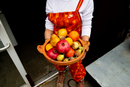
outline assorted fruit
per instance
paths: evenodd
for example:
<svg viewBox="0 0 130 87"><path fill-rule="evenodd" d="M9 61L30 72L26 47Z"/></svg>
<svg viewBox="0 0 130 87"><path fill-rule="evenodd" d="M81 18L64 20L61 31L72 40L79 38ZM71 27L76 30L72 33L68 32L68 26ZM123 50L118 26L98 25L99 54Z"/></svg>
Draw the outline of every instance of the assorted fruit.
<svg viewBox="0 0 130 87"><path fill-rule="evenodd" d="M50 39L50 41L46 46L47 55L52 59L59 61L67 62L68 61L72 60L81 55L82 51L83 51L84 47L82 47L81 43L78 41L79 37L79 35L77 31L71 31L67 36L67 30L65 29L60 29L57 34L58 35L54 34L52 35Z"/></svg>

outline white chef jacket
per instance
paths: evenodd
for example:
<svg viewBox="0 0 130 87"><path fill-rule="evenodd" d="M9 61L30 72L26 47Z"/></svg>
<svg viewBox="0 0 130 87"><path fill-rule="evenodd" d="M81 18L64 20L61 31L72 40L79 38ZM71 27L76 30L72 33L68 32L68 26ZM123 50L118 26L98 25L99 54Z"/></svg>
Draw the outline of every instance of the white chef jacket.
<svg viewBox="0 0 130 87"><path fill-rule="evenodd" d="M79 10L80 15L82 20L82 24L81 35L82 36L86 35L90 37L91 33L92 22L93 14L94 7L93 2L93 0L84 0ZM46 14L51 13L66 12L75 11L78 4L79 0L47 0L46 5ZM52 22L48 20L48 16L45 21L45 28L53 31L54 26Z"/></svg>

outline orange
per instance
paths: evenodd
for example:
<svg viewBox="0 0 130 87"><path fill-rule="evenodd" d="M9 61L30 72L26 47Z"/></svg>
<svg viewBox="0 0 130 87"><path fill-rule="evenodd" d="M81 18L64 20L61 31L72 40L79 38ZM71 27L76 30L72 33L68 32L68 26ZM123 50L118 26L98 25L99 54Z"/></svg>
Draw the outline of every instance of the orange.
<svg viewBox="0 0 130 87"><path fill-rule="evenodd" d="M68 42L70 46L73 44L73 40L69 37L68 37L64 39L68 41L66 42Z"/></svg>
<svg viewBox="0 0 130 87"><path fill-rule="evenodd" d="M52 48L54 47L50 44L52 43L48 43L46 46L46 51L48 51Z"/></svg>
<svg viewBox="0 0 130 87"><path fill-rule="evenodd" d="M79 33L76 31L71 31L68 36L74 41L77 41L79 38Z"/></svg>
<svg viewBox="0 0 130 87"><path fill-rule="evenodd" d="M59 29L57 34L58 36L62 36L66 37L67 35L67 30L63 28L61 29Z"/></svg>
<svg viewBox="0 0 130 87"><path fill-rule="evenodd" d="M71 47L70 49L66 54L65 56L68 57L73 57L75 53L75 52Z"/></svg>

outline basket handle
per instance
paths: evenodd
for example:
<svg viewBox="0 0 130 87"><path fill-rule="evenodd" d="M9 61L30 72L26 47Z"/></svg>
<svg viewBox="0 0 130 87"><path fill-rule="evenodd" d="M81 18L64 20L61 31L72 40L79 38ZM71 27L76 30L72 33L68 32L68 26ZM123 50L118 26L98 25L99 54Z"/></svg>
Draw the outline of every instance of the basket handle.
<svg viewBox="0 0 130 87"><path fill-rule="evenodd" d="M83 41L82 39L82 41L84 45L85 50L86 49L90 46L90 42L88 41Z"/></svg>
<svg viewBox="0 0 130 87"><path fill-rule="evenodd" d="M42 54L43 54L43 45L38 45L37 48L38 51Z"/></svg>
<svg viewBox="0 0 130 87"><path fill-rule="evenodd" d="M37 49L41 54L45 54L45 46L50 40L51 39L47 39L43 45L39 45L38 44Z"/></svg>

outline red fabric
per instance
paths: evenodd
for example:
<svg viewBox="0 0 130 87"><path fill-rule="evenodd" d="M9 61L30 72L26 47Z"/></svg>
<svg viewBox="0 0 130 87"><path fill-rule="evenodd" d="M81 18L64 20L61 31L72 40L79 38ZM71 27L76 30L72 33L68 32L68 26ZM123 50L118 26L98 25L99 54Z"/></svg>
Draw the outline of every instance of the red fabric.
<svg viewBox="0 0 130 87"><path fill-rule="evenodd" d="M82 21L80 16L79 11L78 11L81 6L83 2L83 0L80 0L77 6L75 11L70 12L66 12L54 13L50 13L48 14L48 18L54 25L54 33L57 34L58 30L62 28L65 28L67 30L68 34L69 32L74 30L78 32L80 35L81 37L81 31Z"/></svg>
<svg viewBox="0 0 130 87"><path fill-rule="evenodd" d="M82 22L78 11L74 11L72 12L68 12L54 13L49 13L48 18L49 16L49 20L54 24L54 33L57 34L58 30L62 28L65 28L67 30L67 34L68 33L73 30L77 31L81 36L81 28Z"/></svg>
<svg viewBox="0 0 130 87"><path fill-rule="evenodd" d="M69 65L69 70L73 79L78 82L79 80L83 79L86 74L85 68L84 67L81 63L81 59L80 61L71 65ZM64 71L66 67L67 66L63 66L55 65L56 69L59 71Z"/></svg>
<svg viewBox="0 0 130 87"><path fill-rule="evenodd" d="M69 66L69 70L71 74L71 76L72 76L74 80L78 82L79 80L83 79L86 74L85 68L84 67L81 63L81 59L80 61L76 63Z"/></svg>
<svg viewBox="0 0 130 87"><path fill-rule="evenodd" d="M58 71L64 71L66 67L66 66L54 65Z"/></svg>
<svg viewBox="0 0 130 87"><path fill-rule="evenodd" d="M53 13L49 13L48 15L48 19L54 24L54 33L57 34L58 30L64 28L68 31L66 32L69 33L69 32L74 30L78 32L81 37L81 31L82 21L80 15L78 11L80 7L82 4L83 0L80 0L77 6L76 11L68 12ZM81 63L81 61L78 62L74 64L70 65L69 64L69 69L72 76L75 81L79 81L79 80L83 79L86 74L85 68L84 67ZM58 71L62 71L65 70L66 66L62 66L56 65L54 66L56 67Z"/></svg>

